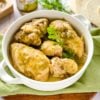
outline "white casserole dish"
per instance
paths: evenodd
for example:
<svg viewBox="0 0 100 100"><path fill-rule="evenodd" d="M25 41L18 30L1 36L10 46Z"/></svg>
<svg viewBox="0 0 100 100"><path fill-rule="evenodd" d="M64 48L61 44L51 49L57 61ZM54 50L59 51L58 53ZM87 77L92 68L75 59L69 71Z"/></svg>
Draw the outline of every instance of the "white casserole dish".
<svg viewBox="0 0 100 100"><path fill-rule="evenodd" d="M5 82L11 84L23 84L29 87L37 90L48 91L52 91L62 89L71 85L75 83L83 74L87 68L92 58L93 52L93 41L89 31L87 27L88 27L88 21L85 21L85 24L82 23L84 19L84 18L80 16L76 16L75 18L75 16L66 14L67 13L51 10L38 10L40 11L36 11L32 13L26 15L20 18L13 23L9 28L5 34L3 39L2 46L2 51L4 59L1 63L0 66L0 78ZM80 71L79 71L74 75L66 79L60 81L54 82L42 82L34 80L31 79L23 75L14 69L14 68L10 62L9 57L8 49L9 45L9 43L12 37L16 31L17 30L18 30L21 25L26 22L29 21L34 18L41 18L39 17L53 18L55 18L62 19L62 18L66 20L70 23L71 23L74 28L78 31L79 31L79 33L83 35L85 41L85 45L87 53L87 58L85 63L81 69ZM7 65L15 77L10 76L5 70L6 65ZM80 18L81 20L81 21L78 19L76 17Z"/></svg>

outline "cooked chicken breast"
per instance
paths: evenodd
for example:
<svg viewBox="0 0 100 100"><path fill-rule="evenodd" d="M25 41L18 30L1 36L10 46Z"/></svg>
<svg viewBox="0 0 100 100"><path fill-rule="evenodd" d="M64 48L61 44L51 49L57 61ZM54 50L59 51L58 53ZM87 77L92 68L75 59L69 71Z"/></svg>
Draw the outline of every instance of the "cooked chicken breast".
<svg viewBox="0 0 100 100"><path fill-rule="evenodd" d="M55 30L59 31L61 39L62 38L64 42L64 48L66 51L70 51L74 53L75 53L75 55L79 56L77 57L82 57L82 56L84 52L84 44L82 38L78 36L74 29L72 27L67 21L59 20L54 20L56 21L52 21L50 25L51 26L55 28Z"/></svg>
<svg viewBox="0 0 100 100"><path fill-rule="evenodd" d="M39 29L41 31L40 36L41 37L45 36L43 35L47 33L47 29L49 22L47 18L41 18L39 19L33 19L32 22L34 27L35 25L35 28Z"/></svg>
<svg viewBox="0 0 100 100"><path fill-rule="evenodd" d="M45 33L46 35L48 23L48 19L44 18L40 18L42 19L34 19L32 22L26 23L21 27L20 31L16 33L15 38L16 41L19 42L24 43L28 45L39 46L41 43L41 39L40 38L44 36Z"/></svg>
<svg viewBox="0 0 100 100"><path fill-rule="evenodd" d="M48 19L44 18L39 18L41 19L33 19L32 22L26 23L21 27L21 31L22 30L26 33L36 33L41 37L45 36L43 35L46 34L47 30L48 23Z"/></svg>
<svg viewBox="0 0 100 100"><path fill-rule="evenodd" d="M41 44L41 40L38 34L34 33L27 34L23 31L18 31L20 32L17 32L14 38L15 38L15 40L21 43L26 43L24 44L30 45L39 46Z"/></svg>
<svg viewBox="0 0 100 100"><path fill-rule="evenodd" d="M49 74L50 62L48 58L40 51L38 50L23 44L19 43L12 43L11 46L10 50L11 52L11 56L13 65L15 68L15 69L24 74L24 75L36 80L41 81L47 81L48 79Z"/></svg>
<svg viewBox="0 0 100 100"><path fill-rule="evenodd" d="M42 45L41 46L41 50L45 55L50 56L60 56L61 57L62 56L62 52L63 50L61 46L55 42L53 41L47 40L49 41L44 41Z"/></svg>
<svg viewBox="0 0 100 100"><path fill-rule="evenodd" d="M77 63L73 60L72 59L62 58L55 57L51 59L52 66L50 68L51 73L53 74L53 77L58 77L63 78L68 74L72 75L76 73L78 71L78 67Z"/></svg>

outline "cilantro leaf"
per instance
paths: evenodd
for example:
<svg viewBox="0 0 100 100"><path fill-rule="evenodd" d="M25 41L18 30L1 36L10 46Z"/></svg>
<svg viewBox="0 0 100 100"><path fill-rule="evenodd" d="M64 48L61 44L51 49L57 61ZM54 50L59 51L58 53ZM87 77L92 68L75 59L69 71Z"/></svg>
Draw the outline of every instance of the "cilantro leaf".
<svg viewBox="0 0 100 100"><path fill-rule="evenodd" d="M48 39L50 39L56 41L59 45L63 46L63 40L60 36L60 35L59 31L55 30L56 29L52 26L49 26L47 29L48 35Z"/></svg>
<svg viewBox="0 0 100 100"><path fill-rule="evenodd" d="M61 0L39 0L37 1L41 4L39 5L42 5L42 7L48 9L52 9L65 12L70 13L71 13L71 10L69 10L69 7L65 7Z"/></svg>
<svg viewBox="0 0 100 100"><path fill-rule="evenodd" d="M73 52L67 51L65 52L63 52L62 57L65 58L69 58L73 59L75 55Z"/></svg>

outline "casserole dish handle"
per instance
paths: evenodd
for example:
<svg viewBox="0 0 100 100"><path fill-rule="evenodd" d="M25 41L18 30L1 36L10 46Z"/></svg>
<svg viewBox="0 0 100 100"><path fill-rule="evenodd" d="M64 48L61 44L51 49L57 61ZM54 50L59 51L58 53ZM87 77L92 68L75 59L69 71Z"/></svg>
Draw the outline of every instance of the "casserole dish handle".
<svg viewBox="0 0 100 100"><path fill-rule="evenodd" d="M5 82L9 84L22 84L22 83L21 79L17 78L15 78L7 73L6 69L5 69L7 66L4 60L0 63L0 79Z"/></svg>
<svg viewBox="0 0 100 100"><path fill-rule="evenodd" d="M82 24L86 26L85 27L89 30L92 28L91 24L89 20L83 16L79 14L73 14L72 16L76 18L80 21L81 21Z"/></svg>

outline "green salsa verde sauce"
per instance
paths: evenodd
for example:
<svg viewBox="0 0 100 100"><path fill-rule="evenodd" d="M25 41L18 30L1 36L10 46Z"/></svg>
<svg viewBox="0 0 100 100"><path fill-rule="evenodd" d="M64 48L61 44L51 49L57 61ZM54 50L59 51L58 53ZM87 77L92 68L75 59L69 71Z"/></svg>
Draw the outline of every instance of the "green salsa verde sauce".
<svg viewBox="0 0 100 100"><path fill-rule="evenodd" d="M28 12L32 11L36 9L38 4L37 0L34 0L34 2L28 3L24 5L24 10L22 11Z"/></svg>

